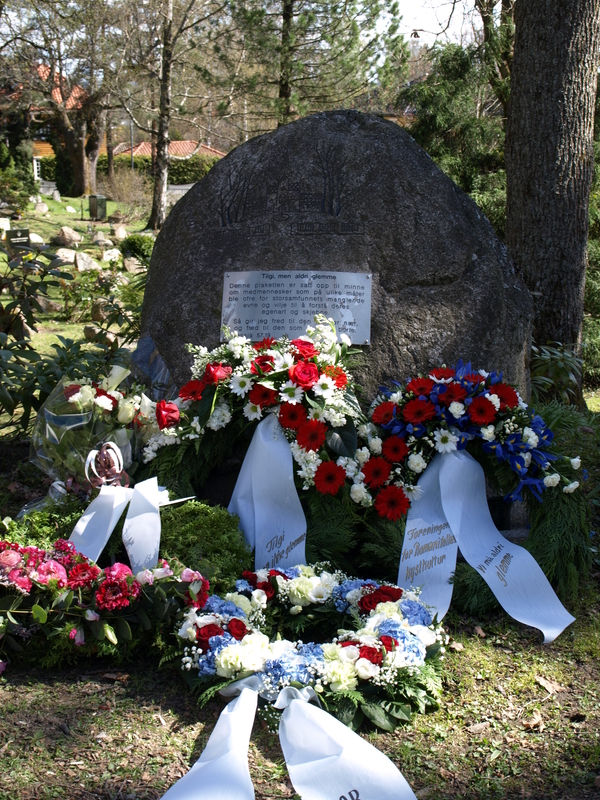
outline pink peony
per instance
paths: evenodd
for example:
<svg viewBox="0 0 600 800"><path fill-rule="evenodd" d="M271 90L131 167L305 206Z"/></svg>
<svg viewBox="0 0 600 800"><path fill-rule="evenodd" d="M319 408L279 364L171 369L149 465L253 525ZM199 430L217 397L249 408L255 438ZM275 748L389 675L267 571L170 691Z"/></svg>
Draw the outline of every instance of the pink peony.
<svg viewBox="0 0 600 800"><path fill-rule="evenodd" d="M118 562L111 566L104 569L104 573L107 580L118 581L124 579L133 574L130 568L124 564Z"/></svg>
<svg viewBox="0 0 600 800"><path fill-rule="evenodd" d="M41 564L40 564L36 571L32 576L36 581L43 584L47 584L52 580L56 580L59 588L63 588L67 583L67 573L63 565L56 561L51 559Z"/></svg>
<svg viewBox="0 0 600 800"><path fill-rule="evenodd" d="M7 549L0 553L0 569L12 568L18 565L22 560L22 555L15 550Z"/></svg>
<svg viewBox="0 0 600 800"><path fill-rule="evenodd" d="M22 591L28 593L32 587L32 583L25 571L19 568L15 568L9 572L8 577L9 580Z"/></svg>

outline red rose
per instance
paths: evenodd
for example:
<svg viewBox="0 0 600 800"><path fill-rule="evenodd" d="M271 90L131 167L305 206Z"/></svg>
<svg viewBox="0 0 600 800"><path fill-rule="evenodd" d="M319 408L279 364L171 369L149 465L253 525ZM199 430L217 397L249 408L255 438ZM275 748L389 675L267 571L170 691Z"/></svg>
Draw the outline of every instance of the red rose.
<svg viewBox="0 0 600 800"><path fill-rule="evenodd" d="M179 397L183 400L199 401L202 397L202 393L206 387L206 383L202 380L191 380L182 387L179 392Z"/></svg>
<svg viewBox="0 0 600 800"><path fill-rule="evenodd" d="M239 641L242 640L247 633L247 628L243 621L236 618L229 620L228 627L229 632L233 638Z"/></svg>
<svg viewBox="0 0 600 800"><path fill-rule="evenodd" d="M272 577L278 576L283 578L285 580L289 580L289 579L284 573L279 570L274 569L270 569L269 572L269 576Z"/></svg>
<svg viewBox="0 0 600 800"><path fill-rule="evenodd" d="M70 384L65 386L63 390L64 396L66 400L68 400L80 391L81 387L79 384Z"/></svg>
<svg viewBox="0 0 600 800"><path fill-rule="evenodd" d="M209 640L214 636L218 636L223 635L224 631L222 628L215 624L208 624L197 630L196 637L199 648L203 652L207 652L209 649Z"/></svg>
<svg viewBox="0 0 600 800"><path fill-rule="evenodd" d="M359 646L359 641L350 640L348 641L340 642L340 646L344 648L346 647L353 646Z"/></svg>
<svg viewBox="0 0 600 800"><path fill-rule="evenodd" d="M378 594L381 598L380 602L395 602L401 599L403 593L403 589L399 587L395 586L389 586L385 585L376 590L375 594Z"/></svg>
<svg viewBox="0 0 600 800"><path fill-rule="evenodd" d="M363 614L367 614L374 610L380 601L376 596L376 592L375 592L362 596L358 602L358 606L360 610Z"/></svg>
<svg viewBox="0 0 600 800"><path fill-rule="evenodd" d="M274 368L274 357L270 355L258 355L251 363L250 372L255 375L263 375L272 372Z"/></svg>
<svg viewBox="0 0 600 800"><path fill-rule="evenodd" d="M242 579L246 580L254 589L257 587L257 577L256 573L246 570L242 571Z"/></svg>
<svg viewBox="0 0 600 800"><path fill-rule="evenodd" d="M95 397L105 397L109 399L112 403L112 407L111 411L114 411L118 404L118 400L107 392L99 388L95 388Z"/></svg>
<svg viewBox="0 0 600 800"><path fill-rule="evenodd" d="M359 649L360 657L365 659L374 664L378 666L382 664L384 656L383 652L379 649L374 647L366 646L361 646Z"/></svg>
<svg viewBox="0 0 600 800"><path fill-rule="evenodd" d="M289 377L295 384L306 390L310 390L319 379L319 371L315 363L310 362L300 361L289 368Z"/></svg>
<svg viewBox="0 0 600 800"><path fill-rule="evenodd" d="M372 417L372 421L374 424L381 425L389 423L394 415L395 409L397 409L397 405L389 400L380 404L373 410Z"/></svg>
<svg viewBox="0 0 600 800"><path fill-rule="evenodd" d="M388 652L393 650L397 644L397 640L389 636L384 635L379 637L380 641Z"/></svg>
<svg viewBox="0 0 600 800"><path fill-rule="evenodd" d="M176 425L180 418L180 411L178 406L174 403L161 400L157 403L155 411L157 423L160 430L172 427Z"/></svg>
<svg viewBox="0 0 600 800"><path fill-rule="evenodd" d="M207 384L216 384L220 381L224 380L231 376L232 372L232 368L229 366L225 366L221 363L214 363L206 365L203 381Z"/></svg>
<svg viewBox="0 0 600 800"><path fill-rule="evenodd" d="M257 582L256 589L260 589L264 591L267 597L267 600L271 600L275 595L275 591L273 586L270 581L266 581L262 582Z"/></svg>
<svg viewBox="0 0 600 800"><path fill-rule="evenodd" d="M310 342L300 339L296 339L291 341L291 345L295 347L300 357L304 359L309 358L309 359L318 356L320 351L317 350L312 342Z"/></svg>

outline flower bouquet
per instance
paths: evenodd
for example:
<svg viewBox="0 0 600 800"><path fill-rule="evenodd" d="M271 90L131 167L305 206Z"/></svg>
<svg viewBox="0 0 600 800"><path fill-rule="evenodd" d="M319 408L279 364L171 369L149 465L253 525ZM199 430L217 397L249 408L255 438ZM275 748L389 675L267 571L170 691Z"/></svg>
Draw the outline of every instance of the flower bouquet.
<svg viewBox="0 0 600 800"><path fill-rule="evenodd" d="M136 392L127 393L117 388L129 374L129 370L118 366L112 368L111 374L98 383L80 381L75 383L66 378L61 379L38 413L32 435L32 461L53 479L62 481L75 489L89 490L92 484L86 462L91 451L109 441L118 447L123 469L127 469L133 461L132 440L135 432L145 425L144 409L147 398Z"/></svg>
<svg viewBox="0 0 600 800"><path fill-rule="evenodd" d="M229 683L253 675L258 676L261 698L274 703L280 690L287 686L311 686L326 709L353 728L357 728L365 717L384 730L392 730L402 721L408 720L413 709L423 712L437 705L441 690L438 661L448 638L415 593L371 580L353 579L319 565L302 565L290 570L248 573L236 583L236 592L221 597L213 596L203 605L196 603L190 605L177 635L193 644L184 649L182 669L196 675L190 681L206 700ZM317 625L310 629L315 641L308 643L295 639L282 638L281 631L292 630L294 620L307 619L320 607L350 626L338 628L336 637L327 637L327 626ZM273 630L273 619L280 623L277 633Z"/></svg>
<svg viewBox="0 0 600 800"><path fill-rule="evenodd" d="M117 655L139 643L145 633L170 625L182 617L182 610L188 602L205 602L208 595L208 582L200 573L184 567L176 561L161 561L156 569L143 571L134 576L128 566L119 562L102 569L75 550L71 542L59 538L50 550L0 540L0 656L5 657L9 650L17 659L22 653L26 658L33 649L43 666L58 663L62 657L73 658L76 654L97 652ZM0 661L2 669L7 665Z"/></svg>

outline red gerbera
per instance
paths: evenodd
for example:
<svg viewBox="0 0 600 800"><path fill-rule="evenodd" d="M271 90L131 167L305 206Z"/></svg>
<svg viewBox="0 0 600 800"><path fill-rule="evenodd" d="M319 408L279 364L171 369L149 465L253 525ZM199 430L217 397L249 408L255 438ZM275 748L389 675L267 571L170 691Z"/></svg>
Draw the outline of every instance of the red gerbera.
<svg viewBox="0 0 600 800"><path fill-rule="evenodd" d="M468 407L468 415L471 421L477 425L486 426L494 421L496 413L496 409L492 402L484 396L481 395L473 399L472 403Z"/></svg>
<svg viewBox="0 0 600 800"><path fill-rule="evenodd" d="M317 451L324 443L326 438L327 426L323 423L317 420L308 420L299 427L297 435L297 441L300 447L308 451Z"/></svg>
<svg viewBox="0 0 600 800"><path fill-rule="evenodd" d="M390 401L386 401L377 406L374 410L372 416L372 420L374 424L382 425L390 422L393 417L395 409L398 408L396 404Z"/></svg>
<svg viewBox="0 0 600 800"><path fill-rule="evenodd" d="M250 372L255 375L264 375L274 370L274 357L270 355L258 355L251 363Z"/></svg>
<svg viewBox="0 0 600 800"><path fill-rule="evenodd" d="M97 566L86 563L81 563L74 566L69 572L67 584L69 589L74 589L82 587L88 587L100 574L101 570Z"/></svg>
<svg viewBox="0 0 600 800"><path fill-rule="evenodd" d="M281 404L279 414L279 421L283 428L285 428L297 430L301 424L307 420L307 413L305 408L299 404L284 403Z"/></svg>
<svg viewBox="0 0 600 800"><path fill-rule="evenodd" d="M408 383L406 388L408 392L413 392L416 396L425 395L429 395L435 385L433 380L423 377L418 377L413 379Z"/></svg>
<svg viewBox="0 0 600 800"><path fill-rule="evenodd" d="M478 384L479 383L485 382L486 378L478 373L470 373L463 378L469 382Z"/></svg>
<svg viewBox="0 0 600 800"><path fill-rule="evenodd" d="M324 461L318 467L315 474L315 487L319 493L326 494L336 495L345 482L346 477L346 473L342 466L338 466L334 461Z"/></svg>
<svg viewBox="0 0 600 800"><path fill-rule="evenodd" d="M446 380L455 377L455 370L451 368L444 368L437 368L430 371L429 376L438 380Z"/></svg>
<svg viewBox="0 0 600 800"><path fill-rule="evenodd" d="M272 337L265 337L260 342L256 342L252 345L254 349L258 351L270 349L274 343L275 343L276 339Z"/></svg>
<svg viewBox="0 0 600 800"><path fill-rule="evenodd" d="M391 468L390 464L384 458L376 457L372 457L360 468L365 476L365 482L372 488L378 488L384 485L389 476Z"/></svg>
<svg viewBox="0 0 600 800"><path fill-rule="evenodd" d="M325 374L333 379L337 388L344 389L348 382L348 378L346 373L343 368L336 366L331 365L327 365L324 370Z"/></svg>
<svg viewBox="0 0 600 800"><path fill-rule="evenodd" d="M402 460L408 455L408 448L404 439L398 436L391 436L383 442L382 453L385 458L392 463L400 462Z"/></svg>
<svg viewBox="0 0 600 800"><path fill-rule="evenodd" d="M250 391L248 397L250 402L256 405L263 407L274 405L278 399L278 392L260 384L256 384Z"/></svg>
<svg viewBox="0 0 600 800"><path fill-rule="evenodd" d="M439 402L448 407L453 402L462 402L465 398L468 392L459 384L454 382L447 385L445 392L440 392L438 396Z"/></svg>
<svg viewBox="0 0 600 800"><path fill-rule="evenodd" d="M519 401L517 393L511 386L502 383L498 383L490 388L490 392L496 394L501 401L500 410L504 411L508 408L514 408L518 406Z"/></svg>
<svg viewBox="0 0 600 800"><path fill-rule="evenodd" d="M401 488L392 485L383 488L378 494L375 503L375 507L381 517L385 517L393 521L400 519L408 510L410 502Z"/></svg>
<svg viewBox="0 0 600 800"><path fill-rule="evenodd" d="M199 380L191 380L182 387L179 392L179 396L183 401L187 400L198 401L202 399L202 393L206 387L205 381Z"/></svg>
<svg viewBox="0 0 600 800"><path fill-rule="evenodd" d="M407 403L403 410L404 419L409 423L418 424L429 420L436 416L436 410L434 405L430 401L415 399Z"/></svg>

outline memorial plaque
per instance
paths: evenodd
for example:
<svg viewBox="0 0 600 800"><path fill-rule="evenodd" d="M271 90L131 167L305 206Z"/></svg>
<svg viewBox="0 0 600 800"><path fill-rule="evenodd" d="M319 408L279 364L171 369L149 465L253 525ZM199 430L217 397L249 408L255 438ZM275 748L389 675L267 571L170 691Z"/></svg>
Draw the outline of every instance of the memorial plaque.
<svg viewBox="0 0 600 800"><path fill-rule="evenodd" d="M268 336L279 338L284 335L294 340L305 333L307 326L314 325L314 314L322 314L335 320L338 335L347 334L354 344L370 344L371 302L371 274L343 272L318 272L302 270L282 271L254 271L225 273L222 310L222 324L253 341L258 341Z"/></svg>

